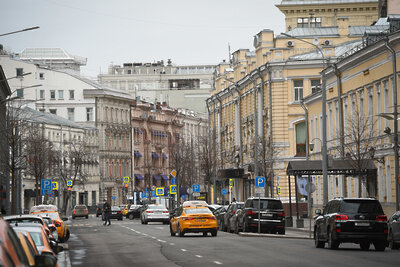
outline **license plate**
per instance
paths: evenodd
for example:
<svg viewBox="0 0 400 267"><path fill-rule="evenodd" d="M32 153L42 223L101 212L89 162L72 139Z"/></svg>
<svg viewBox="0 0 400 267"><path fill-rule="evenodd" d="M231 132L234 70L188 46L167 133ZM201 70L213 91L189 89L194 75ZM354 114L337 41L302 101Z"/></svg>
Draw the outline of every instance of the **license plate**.
<svg viewBox="0 0 400 267"><path fill-rule="evenodd" d="M367 222L355 222L355 226L362 226L367 227L371 225Z"/></svg>
<svg viewBox="0 0 400 267"><path fill-rule="evenodd" d="M203 219L197 219L194 221L199 222L205 222L207 220Z"/></svg>
<svg viewBox="0 0 400 267"><path fill-rule="evenodd" d="M265 217L272 217L273 215L274 214L267 213L263 213L262 216Z"/></svg>

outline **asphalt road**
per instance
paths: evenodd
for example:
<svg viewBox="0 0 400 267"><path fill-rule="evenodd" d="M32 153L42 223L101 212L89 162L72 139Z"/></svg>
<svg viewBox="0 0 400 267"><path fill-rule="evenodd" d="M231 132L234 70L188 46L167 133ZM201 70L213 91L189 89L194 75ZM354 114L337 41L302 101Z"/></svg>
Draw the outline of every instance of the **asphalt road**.
<svg viewBox="0 0 400 267"><path fill-rule="evenodd" d="M217 237L208 236L204 237L200 234L187 234L183 238L170 236L169 226L161 223L150 223L146 225L141 225L139 220L127 220L119 221L113 220L111 226L103 226L100 218L92 217L88 219L78 218L70 221L71 237L68 243L69 249L67 253L67 264L58 264L62 266L136 266L212 266L222 265L243 266L392 266L400 266L400 251L392 251L388 248L385 252L367 251L361 251L357 245L349 244L342 244L338 250L319 249L315 248L312 240L300 239L241 236L223 232L219 232Z"/></svg>

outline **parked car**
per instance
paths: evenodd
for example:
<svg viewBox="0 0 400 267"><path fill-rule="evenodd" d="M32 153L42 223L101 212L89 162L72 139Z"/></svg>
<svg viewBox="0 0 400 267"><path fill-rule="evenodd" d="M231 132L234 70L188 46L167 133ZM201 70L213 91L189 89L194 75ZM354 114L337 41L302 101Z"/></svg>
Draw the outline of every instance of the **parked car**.
<svg viewBox="0 0 400 267"><path fill-rule="evenodd" d="M133 220L135 218L140 218L140 214L143 208L143 205L131 205L126 215L126 218L130 218L128 219Z"/></svg>
<svg viewBox="0 0 400 267"><path fill-rule="evenodd" d="M96 217L100 217L98 216L102 215L103 211L104 203L98 203L96 206Z"/></svg>
<svg viewBox="0 0 400 267"><path fill-rule="evenodd" d="M327 241L329 249L337 249L341 243L350 242L359 244L362 250L369 250L370 244L374 244L375 250L380 251L384 251L386 246L388 229L387 218L384 214L383 210L379 201L373 198L336 198L328 202L322 213L318 208L316 211L317 217L315 218L314 235L315 246L322 249Z"/></svg>
<svg viewBox="0 0 400 267"><path fill-rule="evenodd" d="M44 229L48 237L53 240L56 241L58 237L56 229L53 225L48 226L42 216L30 214L25 214L21 215L16 215L6 216L2 218L7 221L10 224L32 223L35 223L42 226ZM54 233L57 234L55 238Z"/></svg>
<svg viewBox="0 0 400 267"><path fill-rule="evenodd" d="M255 197L251 197L246 200L243 208L239 211L236 217L235 227L235 231L238 232L242 230L245 232L256 231L260 223L260 231L265 232L276 233L281 234L285 234L285 213L282 204L282 202L278 199L262 197L261 198Z"/></svg>
<svg viewBox="0 0 400 267"><path fill-rule="evenodd" d="M75 206L72 212L72 219L75 219L77 217L86 217L84 218L88 219L89 215L88 209L86 205L75 205Z"/></svg>
<svg viewBox="0 0 400 267"><path fill-rule="evenodd" d="M396 211L391 217L388 222L388 235L389 247L392 249L398 249L400 246L400 211Z"/></svg>
<svg viewBox="0 0 400 267"><path fill-rule="evenodd" d="M31 214L35 214L52 218L53 222L57 228L58 238L60 242L67 242L69 238L70 234L70 232L65 222L69 219L66 217L62 217L59 215L57 207L53 205L39 205L37 206L33 206L30 211Z"/></svg>
<svg viewBox="0 0 400 267"><path fill-rule="evenodd" d="M206 206L212 211L210 212L213 212L217 209L221 207L221 205L215 204L211 204L209 205Z"/></svg>
<svg viewBox="0 0 400 267"><path fill-rule="evenodd" d="M170 222L170 232L171 236L175 236L177 233L181 238L187 233L203 233L203 236L207 236L208 231L214 236L217 236L218 227L217 223L216 218L212 213L208 207L204 206L196 206L198 205L191 206L187 205L186 207L182 206L178 208L176 213L172 215Z"/></svg>
<svg viewBox="0 0 400 267"><path fill-rule="evenodd" d="M225 231L231 232L231 230L229 222L230 218L235 214L237 210L242 208L244 204L244 202L234 202L229 205L227 210L225 214L224 213L223 226L223 231L227 232Z"/></svg>
<svg viewBox="0 0 400 267"><path fill-rule="evenodd" d="M217 218L218 230L223 230L224 226L223 221L224 223L224 216L228 208L228 205L224 205L226 206L222 206L214 211L213 213L216 218Z"/></svg>
<svg viewBox="0 0 400 267"><path fill-rule="evenodd" d="M142 224L146 224L149 222L163 222L163 224L168 224L169 222L169 213L168 209L161 205L155 204L151 204L146 206L148 207L142 211L141 214L141 222Z"/></svg>

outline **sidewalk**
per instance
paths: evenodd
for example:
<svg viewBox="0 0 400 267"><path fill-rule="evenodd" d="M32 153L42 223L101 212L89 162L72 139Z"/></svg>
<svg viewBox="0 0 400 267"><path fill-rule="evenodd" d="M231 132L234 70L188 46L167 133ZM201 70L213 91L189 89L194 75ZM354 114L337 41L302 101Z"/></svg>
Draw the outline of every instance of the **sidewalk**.
<svg viewBox="0 0 400 267"><path fill-rule="evenodd" d="M240 236L259 237L280 238L302 239L313 239L313 231L314 223L312 219L311 221L311 236L310 233L310 219L308 218L299 218L300 220L298 224L297 223L297 218L295 215L293 218L293 227L285 227L285 235L274 234L254 233L240 232L239 234ZM304 227L296 227L299 226L303 226L301 225L302 223Z"/></svg>

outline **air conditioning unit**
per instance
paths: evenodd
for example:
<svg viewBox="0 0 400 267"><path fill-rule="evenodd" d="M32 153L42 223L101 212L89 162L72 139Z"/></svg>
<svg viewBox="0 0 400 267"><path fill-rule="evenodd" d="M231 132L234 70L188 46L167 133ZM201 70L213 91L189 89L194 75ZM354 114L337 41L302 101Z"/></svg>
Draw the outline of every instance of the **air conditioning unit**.
<svg viewBox="0 0 400 267"><path fill-rule="evenodd" d="M332 41L330 40L325 40L324 43L325 46L331 46L332 45Z"/></svg>
<svg viewBox="0 0 400 267"><path fill-rule="evenodd" d="M294 41L287 41L287 47L292 47L296 44L295 43Z"/></svg>

